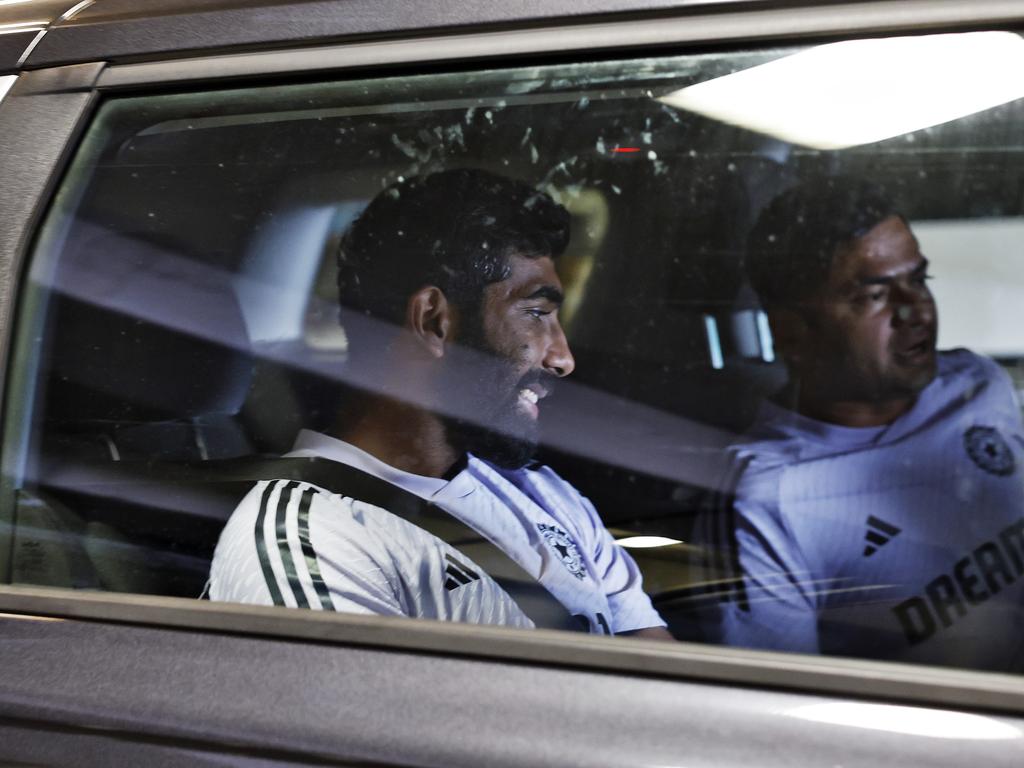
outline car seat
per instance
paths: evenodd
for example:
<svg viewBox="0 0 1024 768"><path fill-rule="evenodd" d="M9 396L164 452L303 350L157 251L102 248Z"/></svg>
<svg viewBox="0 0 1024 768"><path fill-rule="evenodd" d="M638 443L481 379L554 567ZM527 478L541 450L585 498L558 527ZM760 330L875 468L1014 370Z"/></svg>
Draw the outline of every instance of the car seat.
<svg viewBox="0 0 1024 768"><path fill-rule="evenodd" d="M35 425L16 506L11 577L14 582L164 594L199 595L218 532L232 508L231 501L184 482L179 472L161 483L159 468L183 462L203 462L245 455L252 450L238 415L251 383L253 365L246 329L229 273L198 261L172 247L80 222L70 231L54 275L41 338L45 340L35 395Z"/></svg>

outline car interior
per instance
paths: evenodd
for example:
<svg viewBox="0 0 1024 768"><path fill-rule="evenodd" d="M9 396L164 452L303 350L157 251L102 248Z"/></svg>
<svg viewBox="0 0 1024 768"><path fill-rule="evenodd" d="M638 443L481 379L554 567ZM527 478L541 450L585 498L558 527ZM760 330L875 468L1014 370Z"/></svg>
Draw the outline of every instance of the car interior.
<svg viewBox="0 0 1024 768"><path fill-rule="evenodd" d="M696 513L720 503L720 451L746 429L760 401L786 384L785 366L775 357L764 317L741 268L746 233L767 201L807 174L824 170L868 176L896 193L910 222L951 222L969 231L979 222L1013 220L1022 214L1024 178L1005 169L1024 152L1021 102L875 144L833 151L804 147L670 106L661 97L671 91L782 55L723 52L697 56L389 77L108 100L86 140L35 247L29 292L21 300L17 354L32 373L14 386L23 406L7 433L22 444L12 582L192 597L201 596L218 533L246 488L244 461L287 452L299 428L327 428L352 392L346 372L347 324L335 305L333 262L341 234L371 198L396 179L454 167L479 167L533 183L567 206L574 220L571 246L558 263L568 294L563 318L578 367L546 413L541 457L589 497L616 535L658 535L678 544L635 553L656 604L678 636L691 638L686 617L714 575L714 558L686 544ZM1010 348L991 351L1015 375L1022 357ZM942 317L955 332L958 316L947 311Z"/></svg>

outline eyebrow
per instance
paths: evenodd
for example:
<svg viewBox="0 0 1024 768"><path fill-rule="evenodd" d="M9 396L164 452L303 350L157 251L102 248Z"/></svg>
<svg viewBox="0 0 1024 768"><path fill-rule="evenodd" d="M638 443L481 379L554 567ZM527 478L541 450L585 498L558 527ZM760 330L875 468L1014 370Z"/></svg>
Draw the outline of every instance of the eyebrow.
<svg viewBox="0 0 1024 768"><path fill-rule="evenodd" d="M524 297L523 300L545 299L556 305L561 306L564 301L564 295L562 291L551 285L543 285L535 290L530 294Z"/></svg>
<svg viewBox="0 0 1024 768"><path fill-rule="evenodd" d="M856 281L858 286L877 285L888 285L898 280L901 276L873 276L860 278ZM908 273L911 275L917 275L923 272L926 272L929 266L929 262L927 258L922 257L921 261Z"/></svg>

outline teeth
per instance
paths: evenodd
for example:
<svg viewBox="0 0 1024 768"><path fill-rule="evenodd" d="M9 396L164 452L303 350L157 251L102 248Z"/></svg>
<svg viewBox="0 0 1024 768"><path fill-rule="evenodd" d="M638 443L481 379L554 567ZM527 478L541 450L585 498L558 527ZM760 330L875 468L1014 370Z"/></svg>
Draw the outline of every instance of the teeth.
<svg viewBox="0 0 1024 768"><path fill-rule="evenodd" d="M530 389L526 388L521 390L519 394L521 398L522 398L533 404L537 403L539 399L537 393Z"/></svg>

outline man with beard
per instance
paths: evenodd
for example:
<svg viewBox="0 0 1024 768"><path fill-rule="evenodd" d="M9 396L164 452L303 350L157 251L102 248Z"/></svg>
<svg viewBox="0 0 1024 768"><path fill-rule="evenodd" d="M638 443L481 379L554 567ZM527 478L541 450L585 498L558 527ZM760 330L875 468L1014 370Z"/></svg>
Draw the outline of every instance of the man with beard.
<svg viewBox="0 0 1024 768"><path fill-rule="evenodd" d="M591 504L547 467L529 464L536 442L540 403L558 379L572 373L574 362L557 315L563 294L553 261L568 243L569 214L547 196L522 183L468 168L404 180L380 193L344 236L338 258L342 311L389 324L382 343L360 337L356 323L347 323L353 364L366 385L358 403L344 412L328 435L303 430L286 462L308 461L296 472L292 463L255 486L230 519L218 544L211 571L211 599L523 627L544 626L593 632L670 637L642 589L639 569L605 529Z"/></svg>
<svg viewBox="0 0 1024 768"><path fill-rule="evenodd" d="M749 238L747 272L769 316L776 348L789 367L791 386L776 403L765 403L746 442L734 448L736 480L731 514L705 518L704 539L714 552L729 554L736 578L717 615L715 638L733 645L1008 670L1020 663L1024 599L1024 494L1021 481L1024 442L1019 405L1009 378L995 363L963 349L936 352L937 312L928 284L928 263L905 219L875 185L851 178L822 178L787 191L765 208Z"/></svg>

